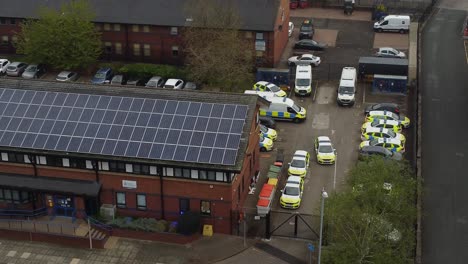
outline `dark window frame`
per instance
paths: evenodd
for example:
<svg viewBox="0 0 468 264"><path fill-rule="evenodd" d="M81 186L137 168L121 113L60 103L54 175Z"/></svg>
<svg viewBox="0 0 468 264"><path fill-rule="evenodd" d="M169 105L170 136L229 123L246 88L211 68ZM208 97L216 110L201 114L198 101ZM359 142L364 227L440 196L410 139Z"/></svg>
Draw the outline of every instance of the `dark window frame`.
<svg viewBox="0 0 468 264"><path fill-rule="evenodd" d="M179 198L179 210L180 214L182 214L186 212L190 211L190 199L188 198Z"/></svg>
<svg viewBox="0 0 468 264"><path fill-rule="evenodd" d="M137 210L146 211L147 209L147 195L144 193L137 193L136 196L136 202ZM139 202L138 196L139 197L140 196L144 196L144 205L140 205Z"/></svg>
<svg viewBox="0 0 468 264"><path fill-rule="evenodd" d="M211 201L205 200L201 200L200 203L200 214L203 215L207 216L211 216ZM206 207L205 209L204 204L206 205L207 203L208 207L207 209Z"/></svg>
<svg viewBox="0 0 468 264"><path fill-rule="evenodd" d="M126 197L126 193L124 192L116 192L115 194L116 204L117 208L121 208L122 209L127 208ZM118 198L119 194L123 194L124 202L125 203L119 203L119 199Z"/></svg>

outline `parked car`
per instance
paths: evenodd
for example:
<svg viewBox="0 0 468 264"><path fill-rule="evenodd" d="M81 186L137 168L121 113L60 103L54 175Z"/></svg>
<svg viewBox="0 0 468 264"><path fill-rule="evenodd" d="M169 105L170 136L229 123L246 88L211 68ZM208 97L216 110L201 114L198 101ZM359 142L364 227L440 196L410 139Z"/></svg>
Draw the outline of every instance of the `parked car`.
<svg viewBox="0 0 468 264"><path fill-rule="evenodd" d="M2 75L6 74L7 67L9 66L10 62L9 60L5 59L0 59L0 75Z"/></svg>
<svg viewBox="0 0 468 264"><path fill-rule="evenodd" d="M79 74L77 72L67 71L61 71L56 78L57 81L68 82L72 81L76 81L79 78Z"/></svg>
<svg viewBox="0 0 468 264"><path fill-rule="evenodd" d="M277 137L277 131L273 129L272 129L260 124L260 133L265 137L269 138L274 141L276 141Z"/></svg>
<svg viewBox="0 0 468 264"><path fill-rule="evenodd" d="M22 74L25 70L28 65L29 64L27 64L23 62L11 62L7 67L6 73L8 76L12 76L17 77L21 76Z"/></svg>
<svg viewBox="0 0 468 264"><path fill-rule="evenodd" d="M399 121L403 128L408 128L410 125L410 119L406 116L387 111L383 110L385 111L370 111L370 112L366 114L366 118L365 121L368 122L372 122L376 119L394 120Z"/></svg>
<svg viewBox="0 0 468 264"><path fill-rule="evenodd" d="M145 86L149 79L150 78L142 78L134 77L130 77L127 81L126 85L141 86Z"/></svg>
<svg viewBox="0 0 468 264"><path fill-rule="evenodd" d="M372 140L376 138L395 138L400 140L402 144L405 144L406 140L406 138L403 134L394 132L395 131L386 128L368 127L367 127L365 131L361 133L361 140L363 141L368 140Z"/></svg>
<svg viewBox="0 0 468 264"><path fill-rule="evenodd" d="M266 116L259 116L259 120L260 124L261 124L269 128L275 129L276 125L276 123L273 118Z"/></svg>
<svg viewBox="0 0 468 264"><path fill-rule="evenodd" d="M289 22L288 35L288 37L291 37L293 33L294 29L294 25L293 22Z"/></svg>
<svg viewBox="0 0 468 264"><path fill-rule="evenodd" d="M363 132L369 127L386 128L391 130L395 132L396 133L401 133L402 129L401 122L394 120L376 119L372 122L365 122L361 127L361 132Z"/></svg>
<svg viewBox="0 0 468 264"><path fill-rule="evenodd" d="M290 175L299 176L303 178L307 175L307 171L309 166L310 156L310 155L307 151L303 150L296 150L290 163L289 162L288 175Z"/></svg>
<svg viewBox="0 0 468 264"><path fill-rule="evenodd" d="M359 150L359 159L362 159L369 156L379 156L396 160L402 160L402 156L401 153L395 152L393 152L384 147L380 146L366 146Z"/></svg>
<svg viewBox="0 0 468 264"><path fill-rule="evenodd" d="M22 75L23 78L28 79L39 78L45 74L46 73L46 69L44 64L30 64L25 70Z"/></svg>
<svg viewBox="0 0 468 264"><path fill-rule="evenodd" d="M321 58L317 56L315 56L311 54L302 54L302 55L290 57L288 60L288 65L291 66L300 64L301 65L309 65L316 66L320 65L321 61Z"/></svg>
<svg viewBox="0 0 468 264"><path fill-rule="evenodd" d="M315 139L314 146L316 154L316 159L319 164L334 164L336 159L336 151L332 144L332 143L329 137L325 136L320 136Z"/></svg>
<svg viewBox="0 0 468 264"><path fill-rule="evenodd" d="M164 85L163 88L176 89L182 89L184 85L184 81L180 79L168 79Z"/></svg>
<svg viewBox="0 0 468 264"><path fill-rule="evenodd" d="M379 104L374 104L366 107L365 110L365 114L369 113L371 111L384 111L384 110L392 112L398 114L400 113L400 108L398 104L392 103L377 103Z"/></svg>
<svg viewBox="0 0 468 264"><path fill-rule="evenodd" d="M154 76L146 83L145 87L160 88L162 88L165 82L165 81L162 77L158 76Z"/></svg>
<svg viewBox="0 0 468 264"><path fill-rule="evenodd" d="M259 147L261 152L269 151L273 150L274 145L272 140L268 138L263 136L263 134L260 134L259 136L260 138L259 143Z"/></svg>
<svg viewBox="0 0 468 264"><path fill-rule="evenodd" d="M276 85L272 83L264 81L257 81L253 86L253 90L263 92L270 92L274 93L277 97L285 97L287 96L286 92Z"/></svg>
<svg viewBox="0 0 468 264"><path fill-rule="evenodd" d="M377 52L376 51L375 56L381 57L400 58L406 58L406 54L403 52L393 48L389 47L381 47L383 48L379 48Z"/></svg>
<svg viewBox="0 0 468 264"><path fill-rule="evenodd" d="M403 153L405 152L405 148L404 144L402 144L400 140L392 138L374 138L376 139L361 142L358 149L362 149L367 146L380 146L385 148L393 152L398 152Z"/></svg>
<svg viewBox="0 0 468 264"><path fill-rule="evenodd" d="M327 46L327 45L323 43L319 43L313 40L309 39L302 39L295 43L294 48L294 49L298 49L313 50L320 51L324 50Z"/></svg>
<svg viewBox="0 0 468 264"><path fill-rule="evenodd" d="M200 89L200 86L198 85L194 82L186 82L183 89L188 90L196 90Z"/></svg>
<svg viewBox="0 0 468 264"><path fill-rule="evenodd" d="M313 39L314 33L315 32L314 29L313 20L311 19L305 19L302 23L300 29L299 36L299 40L306 39Z"/></svg>
<svg viewBox="0 0 468 264"><path fill-rule="evenodd" d="M124 75L118 74L120 75L114 75L112 79L111 80L110 84L113 85L123 85L127 84L127 77Z"/></svg>
<svg viewBox="0 0 468 264"><path fill-rule="evenodd" d="M280 205L282 208L295 209L299 208L301 203L302 196L304 187L304 181L301 177L297 176L289 176L286 183L284 189L280 192L282 192L280 199Z"/></svg>
<svg viewBox="0 0 468 264"><path fill-rule="evenodd" d="M99 84L110 83L111 80L114 74L111 68L100 68L96 73L91 80L91 83L95 84Z"/></svg>

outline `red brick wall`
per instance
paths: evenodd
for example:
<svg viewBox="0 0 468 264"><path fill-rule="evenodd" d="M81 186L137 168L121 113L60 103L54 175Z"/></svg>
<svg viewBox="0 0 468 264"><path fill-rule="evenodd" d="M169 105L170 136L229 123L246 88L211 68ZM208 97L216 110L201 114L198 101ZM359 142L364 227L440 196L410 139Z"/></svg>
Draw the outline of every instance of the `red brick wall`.
<svg viewBox="0 0 468 264"><path fill-rule="evenodd" d="M287 44L288 40L288 32L290 17L289 0L281 0L275 24L275 28L274 34L274 46L273 48L274 52L273 58L274 56L274 65L277 65ZM280 25L282 29L279 30Z"/></svg>

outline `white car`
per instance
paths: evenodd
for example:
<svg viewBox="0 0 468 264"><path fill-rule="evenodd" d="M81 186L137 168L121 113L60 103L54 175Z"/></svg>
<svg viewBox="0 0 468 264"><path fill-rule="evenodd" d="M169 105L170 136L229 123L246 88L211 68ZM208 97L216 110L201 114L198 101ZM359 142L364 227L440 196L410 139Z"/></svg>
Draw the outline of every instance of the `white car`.
<svg viewBox="0 0 468 264"><path fill-rule="evenodd" d="M288 65L290 66L298 64L305 65L311 65L316 66L320 65L321 61L321 58L317 56L315 56L311 54L302 54L302 55L290 57L288 60Z"/></svg>
<svg viewBox="0 0 468 264"><path fill-rule="evenodd" d="M9 60L5 59L0 59L0 75L6 74L7 67L9 66L10 62Z"/></svg>
<svg viewBox="0 0 468 264"><path fill-rule="evenodd" d="M163 88L176 89L182 89L184 85L184 81L180 79L168 79L164 85Z"/></svg>
<svg viewBox="0 0 468 264"><path fill-rule="evenodd" d="M381 57L400 58L406 58L406 57L405 53L393 48L389 47L381 47L383 48L379 48L377 52L376 51L375 56Z"/></svg>
<svg viewBox="0 0 468 264"><path fill-rule="evenodd" d="M294 29L294 25L293 22L289 22L288 35L288 37L291 37Z"/></svg>

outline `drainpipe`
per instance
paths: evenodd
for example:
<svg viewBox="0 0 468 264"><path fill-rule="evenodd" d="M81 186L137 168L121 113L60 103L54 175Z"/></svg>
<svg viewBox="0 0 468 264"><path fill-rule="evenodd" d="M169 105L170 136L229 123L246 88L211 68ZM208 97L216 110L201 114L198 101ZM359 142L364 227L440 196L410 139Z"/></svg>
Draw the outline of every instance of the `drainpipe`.
<svg viewBox="0 0 468 264"><path fill-rule="evenodd" d="M128 53L129 45L129 34L128 29L129 25L127 24L125 24L125 59L128 60L129 56L129 51Z"/></svg>
<svg viewBox="0 0 468 264"><path fill-rule="evenodd" d="M38 175L37 171L36 156L34 155L28 154L28 158L30 161L33 167L34 171L34 177L37 177Z"/></svg>
<svg viewBox="0 0 468 264"><path fill-rule="evenodd" d="M96 182L100 183L99 182L99 172L98 161L96 160L92 160L92 163L93 169L95 172L96 178Z"/></svg>
<svg viewBox="0 0 468 264"><path fill-rule="evenodd" d="M158 166L158 170L160 178L160 190L161 212L161 219L165 219L165 211L164 202L164 198L163 189L164 191L163 184L163 171L162 167Z"/></svg>

